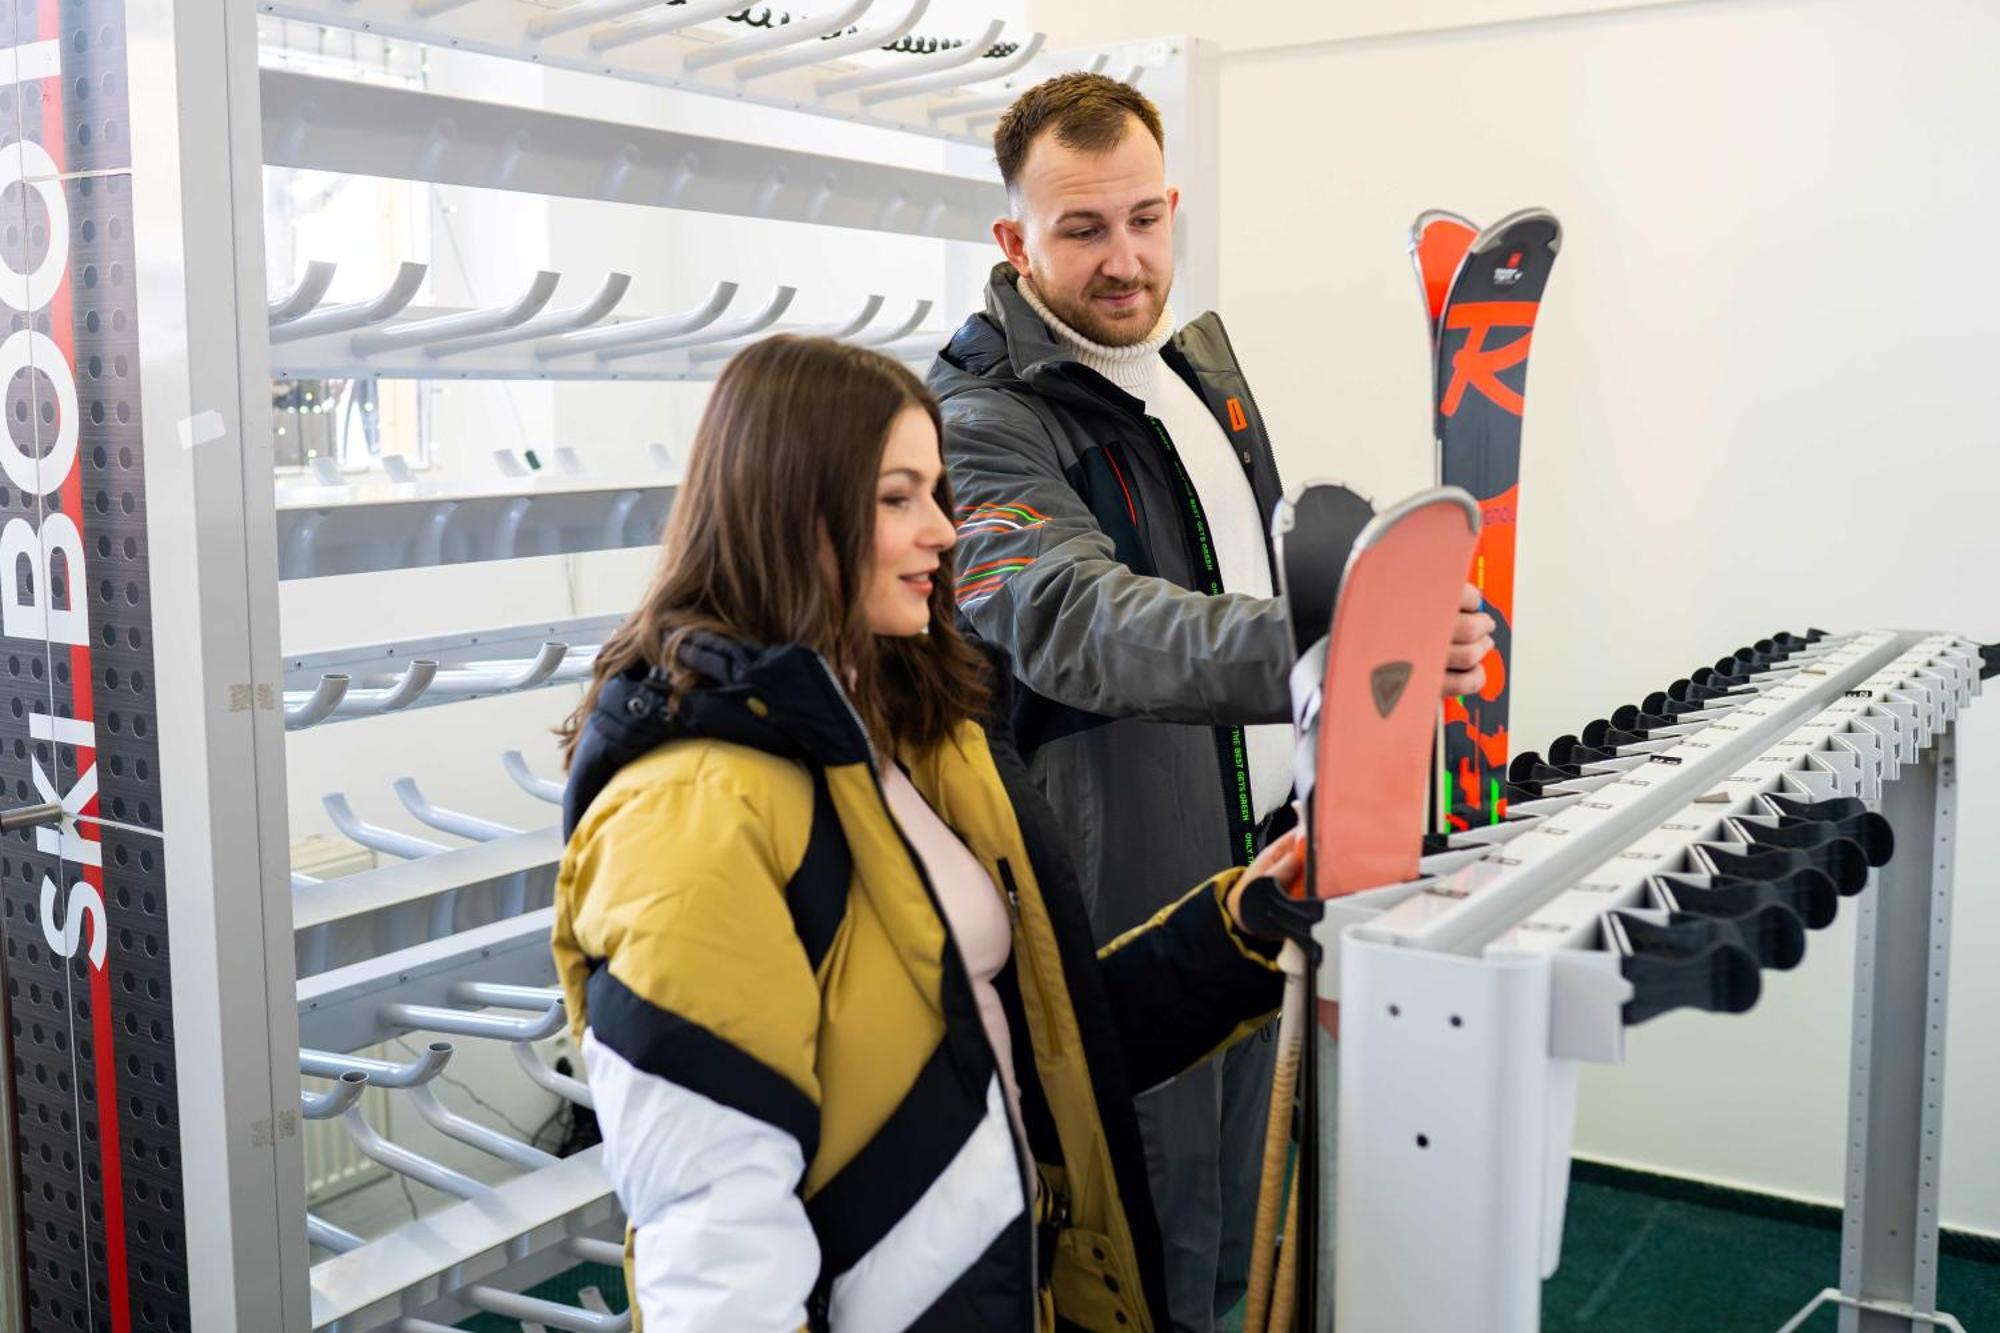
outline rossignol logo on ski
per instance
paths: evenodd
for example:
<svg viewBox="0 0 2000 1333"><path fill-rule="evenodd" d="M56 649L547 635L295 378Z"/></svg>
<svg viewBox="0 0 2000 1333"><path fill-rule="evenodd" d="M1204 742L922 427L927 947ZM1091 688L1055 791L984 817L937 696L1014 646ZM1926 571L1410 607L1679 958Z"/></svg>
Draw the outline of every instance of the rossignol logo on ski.
<svg viewBox="0 0 2000 1333"><path fill-rule="evenodd" d="M1464 344L1451 354L1451 377L1439 407L1445 418L1456 415L1468 387L1476 388L1480 395L1515 417L1523 414L1524 396L1501 381L1499 373L1524 363L1528 359L1538 301L1495 301L1449 306L1444 323L1447 330L1467 330ZM1525 330L1517 339L1492 348L1485 343L1491 330L1516 327Z"/></svg>
<svg viewBox="0 0 2000 1333"><path fill-rule="evenodd" d="M1514 250L1504 264L1493 271L1493 282L1496 287L1512 287L1524 277L1521 267L1523 252Z"/></svg>
<svg viewBox="0 0 2000 1333"><path fill-rule="evenodd" d="M1371 675L1370 682L1373 704L1379 716L1385 719L1392 713L1403 694L1412 673L1412 664L1406 661L1395 661L1377 666Z"/></svg>

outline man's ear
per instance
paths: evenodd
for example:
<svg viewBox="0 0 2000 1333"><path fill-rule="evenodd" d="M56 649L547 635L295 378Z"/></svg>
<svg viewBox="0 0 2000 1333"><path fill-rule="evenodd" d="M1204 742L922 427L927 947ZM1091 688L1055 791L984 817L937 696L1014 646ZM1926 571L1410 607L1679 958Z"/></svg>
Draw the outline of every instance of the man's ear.
<svg viewBox="0 0 2000 1333"><path fill-rule="evenodd" d="M1026 275L1030 267L1026 251L1024 226L1020 221L1008 218L1000 218L993 223L993 234L1007 261L1021 274Z"/></svg>
<svg viewBox="0 0 2000 1333"><path fill-rule="evenodd" d="M1180 194L1177 186L1169 186L1166 191L1167 207L1167 220L1171 225L1177 212Z"/></svg>

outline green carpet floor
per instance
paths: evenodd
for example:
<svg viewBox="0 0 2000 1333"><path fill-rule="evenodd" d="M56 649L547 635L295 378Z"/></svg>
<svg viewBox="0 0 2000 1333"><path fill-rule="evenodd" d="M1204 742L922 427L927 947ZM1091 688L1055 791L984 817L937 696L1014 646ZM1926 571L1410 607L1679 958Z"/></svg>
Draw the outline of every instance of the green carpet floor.
<svg viewBox="0 0 2000 1333"><path fill-rule="evenodd" d="M1839 1232L1816 1222L1753 1215L1685 1200L1578 1180L1572 1183L1560 1269L1544 1286L1543 1333L1773 1333L1822 1289L1839 1283ZM1947 1253L1940 1255L1939 1308L1956 1315L1971 1333L2000 1333L2000 1264ZM1803 1333L1835 1333L1838 1314L1824 1306L1803 1328Z"/></svg>
<svg viewBox="0 0 2000 1333"><path fill-rule="evenodd" d="M1699 1188L1633 1189L1599 1181L1621 1175L1580 1165L1571 1187L1560 1270L1544 1287L1542 1333L1773 1333L1823 1287L1838 1284L1838 1236L1826 1215L1773 1201L1752 1211L1700 1202ZM2000 1333L2000 1244L1948 1244L1940 1257L1939 1308L1957 1316L1970 1333ZM580 1286L597 1285L614 1310L626 1306L621 1273L616 1270L586 1265L534 1290L533 1295L575 1301ZM484 1315L459 1327L479 1333L518 1333L519 1324ZM1822 1308L1802 1333L1836 1333L1838 1319L1832 1308ZM1221 1327L1236 1333L1234 1317Z"/></svg>

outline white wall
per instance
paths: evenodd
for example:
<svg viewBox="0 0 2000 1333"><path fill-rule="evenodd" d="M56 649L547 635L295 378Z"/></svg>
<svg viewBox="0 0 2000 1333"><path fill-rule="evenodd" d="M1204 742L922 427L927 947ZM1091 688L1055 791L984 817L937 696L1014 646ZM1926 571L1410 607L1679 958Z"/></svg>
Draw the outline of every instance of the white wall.
<svg viewBox="0 0 2000 1333"><path fill-rule="evenodd" d="M1993 315L2000 291L1983 236L2000 203L1993 125L2000 120L2000 8L1973 0L1733 0L1252 51L1224 56L1221 151L1224 204L1221 303L1290 475L1348 478L1385 501L1429 481L1424 338L1404 237L1419 210L1444 206L1482 220L1531 203L1557 211L1566 236L1535 339L1523 472L1515 734L1521 747L1540 743L1778 627L1937 626L2000 638L1991 571L2000 565ZM1673 1015L1633 1032L1628 1065L1589 1071L1576 1147L1587 1154L1836 1202L1840 1195L1852 935L1846 924L1818 938L1797 974L1768 976L1764 1001L1745 1018ZM1962 793L1943 1210L1947 1224L2000 1233L2000 967L2000 830L1987 815L2000 788L2000 702L1988 700L1961 727ZM1161 15L1154 3L1098 3L1066 29L1073 7L1042 2L1032 13L1056 40L1147 35ZM1323 6L1274 2L1243 11L1239 48L1320 22Z"/></svg>

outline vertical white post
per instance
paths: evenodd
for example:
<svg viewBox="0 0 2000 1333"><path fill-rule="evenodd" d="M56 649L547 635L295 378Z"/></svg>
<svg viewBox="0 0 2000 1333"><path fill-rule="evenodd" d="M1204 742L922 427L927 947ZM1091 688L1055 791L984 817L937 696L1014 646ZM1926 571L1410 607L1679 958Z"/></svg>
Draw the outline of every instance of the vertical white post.
<svg viewBox="0 0 2000 1333"><path fill-rule="evenodd" d="M1551 976L1548 956L1485 960L1342 937L1341 941L1336 1276L1337 1326L1363 1330L1478 1329L1485 1333L1533 1333L1539 1329L1545 1208Z"/></svg>
<svg viewBox="0 0 2000 1333"><path fill-rule="evenodd" d="M173 957L174 1044L180 1097L191 1327L201 1330L302 1333L310 1324L297 1069L297 1024L290 902L263 260L261 136L254 5L207 0L128 6L140 364L163 798L162 834Z"/></svg>
<svg viewBox="0 0 2000 1333"><path fill-rule="evenodd" d="M1946 729L1932 748L1884 789L1880 808L1895 830L1897 851L1861 899L1857 928L1846 1200L1843 1229L1841 1295L1858 1303L1841 1308L1840 1333L1907 1333L1932 1327L1936 1306L1938 1215L1952 880L1957 802L1954 731Z"/></svg>

